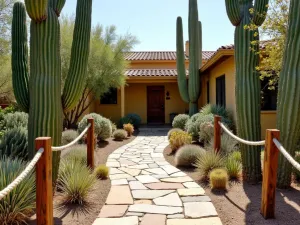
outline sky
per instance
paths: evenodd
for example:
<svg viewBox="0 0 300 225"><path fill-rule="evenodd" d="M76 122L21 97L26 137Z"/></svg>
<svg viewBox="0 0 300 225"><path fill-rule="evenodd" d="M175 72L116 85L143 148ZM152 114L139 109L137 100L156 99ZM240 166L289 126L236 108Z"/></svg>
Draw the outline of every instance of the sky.
<svg viewBox="0 0 300 225"><path fill-rule="evenodd" d="M176 51L176 18L180 15L183 19L184 35L184 39L188 41L188 0L93 0L93 10L92 21L93 25L100 24L104 26L116 25L118 34L126 34L128 32L137 37L140 43L135 46L133 50L138 51ZM199 18L202 22L203 34L203 50L210 51L214 51L222 45L233 44L234 38L234 27L230 22L227 16L225 6L225 0L198 0ZM76 10L76 4L77 0L67 0L62 14L74 14Z"/></svg>

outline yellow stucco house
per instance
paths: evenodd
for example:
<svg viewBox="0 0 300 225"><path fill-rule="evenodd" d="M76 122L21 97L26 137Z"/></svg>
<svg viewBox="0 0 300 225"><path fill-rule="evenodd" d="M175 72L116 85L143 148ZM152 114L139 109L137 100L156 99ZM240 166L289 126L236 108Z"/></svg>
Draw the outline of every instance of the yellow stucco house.
<svg viewBox="0 0 300 225"><path fill-rule="evenodd" d="M188 109L188 104L184 103L180 96L177 84L176 52L166 51L164 52L130 52L125 56L129 63L129 67L126 72L127 80L127 85L117 90L113 90L100 100L95 101L93 107L93 111L102 115L114 121L118 121L123 116L129 113L136 113L141 116L143 124L166 124L170 123L170 113L185 113ZM220 47L217 51L203 51L202 55L203 61L201 68L201 82L202 86L201 95L199 99L199 109L207 103L224 105L228 109L232 111L234 119L236 118L235 107L235 76L234 53L234 45ZM274 128L276 117L276 93L267 93L264 97L264 104L262 105L261 120L262 135L264 136L266 128ZM188 60L189 52L186 50L186 68L188 68L189 61ZM185 50L189 49L187 41Z"/></svg>

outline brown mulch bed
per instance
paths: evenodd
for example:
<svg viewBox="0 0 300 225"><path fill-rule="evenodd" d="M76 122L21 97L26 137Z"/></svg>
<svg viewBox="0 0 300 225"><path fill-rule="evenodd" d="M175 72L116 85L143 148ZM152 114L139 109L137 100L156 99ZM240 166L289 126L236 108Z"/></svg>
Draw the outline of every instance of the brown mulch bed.
<svg viewBox="0 0 300 225"><path fill-rule="evenodd" d="M89 199L89 204L84 206L69 205L65 205L61 206L61 197L58 192L54 195L54 225L87 225L92 224L99 214L102 207L105 203L107 197L109 193L111 187L111 183L109 179L105 180L97 180ZM97 149L95 151L95 165L106 164L107 159L110 154L120 147L134 140L137 135L137 131L133 136L121 142L115 141L111 138L104 142L98 143ZM34 215L29 224L32 225L36 224L35 217Z"/></svg>
<svg viewBox="0 0 300 225"><path fill-rule="evenodd" d="M300 185L293 184L291 189L281 190L277 189L276 194L276 207L275 211L276 219L265 220L260 214L261 194L261 184L253 185L242 182L231 182L227 191L212 191L207 184L203 184L200 180L199 174L195 169L179 167L180 169L202 186L205 190L207 195L211 198L214 205L224 225L300 225ZM174 155L168 155L172 152L168 146L164 151L165 158L170 164L174 165Z"/></svg>

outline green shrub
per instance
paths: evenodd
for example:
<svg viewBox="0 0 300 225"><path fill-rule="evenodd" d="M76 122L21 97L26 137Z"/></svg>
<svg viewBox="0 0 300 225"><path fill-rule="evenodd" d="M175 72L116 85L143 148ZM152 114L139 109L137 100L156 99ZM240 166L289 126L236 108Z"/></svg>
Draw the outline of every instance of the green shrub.
<svg viewBox="0 0 300 225"><path fill-rule="evenodd" d="M172 133L174 132L183 131L182 129L177 128L173 128L169 130L167 135L168 137L168 141L170 138Z"/></svg>
<svg viewBox="0 0 300 225"><path fill-rule="evenodd" d="M295 176L295 179L298 181L300 181L300 171L296 170L298 169L293 168L293 172ZM300 154L296 154L295 159L299 164L300 162Z"/></svg>
<svg viewBox="0 0 300 225"><path fill-rule="evenodd" d="M192 142L192 137L187 132L183 131L176 131L178 132L173 132L170 137L170 140L169 140L172 151L173 152L177 151L180 147L184 145L191 144Z"/></svg>
<svg viewBox="0 0 300 225"><path fill-rule="evenodd" d="M75 130L65 130L67 131L63 131L62 134L62 145L64 145L68 144L74 140L79 136L78 132Z"/></svg>
<svg viewBox="0 0 300 225"><path fill-rule="evenodd" d="M88 123L88 118L94 118L95 129L95 133L100 140L105 140L111 137L112 133L112 129L111 122L110 120L100 115L95 113L91 113L83 117L78 126L78 132L79 134L87 127Z"/></svg>
<svg viewBox="0 0 300 225"><path fill-rule="evenodd" d="M194 120L188 120L191 121L187 123L186 130L188 133L192 135L194 141L195 140L199 140L199 136L200 128L201 124L208 122L213 123L214 119L213 115L211 114L205 115L199 114L196 121L192 122Z"/></svg>
<svg viewBox="0 0 300 225"><path fill-rule="evenodd" d="M17 112L13 113L4 114L3 119L0 124L0 130L9 130L14 128L21 127L27 128L28 122L28 114L23 112Z"/></svg>
<svg viewBox="0 0 300 225"><path fill-rule="evenodd" d="M221 147L220 152L223 154L229 154L233 152L238 150L238 141L237 141L227 134L225 133L224 132L221 136ZM214 147L214 140L212 139L209 143L209 144L208 148L213 149Z"/></svg>
<svg viewBox="0 0 300 225"><path fill-rule="evenodd" d="M96 178L89 168L88 168L83 164L78 161L74 160L62 160L60 167L58 181L58 188L62 191L63 201L66 203L76 204L83 205L88 202L89 194L93 187L96 181Z"/></svg>
<svg viewBox="0 0 300 225"><path fill-rule="evenodd" d="M225 166L228 173L230 179L239 179L241 174L242 166L240 161L236 161L234 157L231 156L226 159L226 161Z"/></svg>
<svg viewBox="0 0 300 225"><path fill-rule="evenodd" d="M28 137L27 128L21 127L17 127L12 129L5 132L2 138L2 140L0 144L0 157L7 156L7 157L16 158L16 157L23 160L27 160L28 156L28 149L27 151L28 145Z"/></svg>
<svg viewBox="0 0 300 225"><path fill-rule="evenodd" d="M124 123L123 128L127 133L128 137L130 137L134 132L134 126L133 125L129 123L130 124L125 124Z"/></svg>
<svg viewBox="0 0 300 225"><path fill-rule="evenodd" d="M220 169L213 169L210 173L210 185L212 189L215 189L226 190L226 188L228 181L228 175L226 170L224 169L218 168Z"/></svg>
<svg viewBox="0 0 300 225"><path fill-rule="evenodd" d="M174 128L178 128L184 130L187 122L189 119L190 118L189 115L184 114L180 114L176 116L175 117L172 123L172 127Z"/></svg>
<svg viewBox="0 0 300 225"><path fill-rule="evenodd" d="M224 167L225 161L225 157L220 154L219 154L212 150L208 150L210 151L206 151L204 155L203 153L196 161L195 165L200 173L200 176L207 178L212 169L220 168Z"/></svg>
<svg viewBox="0 0 300 225"><path fill-rule="evenodd" d="M107 179L109 175L109 168L107 166L103 165L99 165L95 170L96 177L99 179Z"/></svg>
<svg viewBox="0 0 300 225"><path fill-rule="evenodd" d="M28 218L33 212L35 208L35 200L36 196L35 189L36 191L35 181L35 177L33 173L30 173L22 182L0 201L0 218L1 224L6 225L13 225L24 224ZM21 174L26 167L26 163L19 159L12 159L4 157L5 158L0 158L0 190L2 190L10 184L15 178Z"/></svg>
<svg viewBox="0 0 300 225"><path fill-rule="evenodd" d="M214 136L214 127L213 123L209 122L205 122L200 125L199 138L199 142L203 142L205 144L210 142Z"/></svg>
<svg viewBox="0 0 300 225"><path fill-rule="evenodd" d="M127 136L127 132L125 130L121 129L117 129L113 134L113 136L114 140L119 141L123 141Z"/></svg>
<svg viewBox="0 0 300 225"><path fill-rule="evenodd" d="M205 150L202 148L196 145L185 145L181 147L180 147L176 153L175 158L175 165L178 166L182 166L193 167L196 162L197 158L201 157L202 154L205 154Z"/></svg>
<svg viewBox="0 0 300 225"><path fill-rule="evenodd" d="M84 165L87 165L87 146L85 145L77 145L70 147L65 154L62 155L63 160L70 161L75 161L80 163Z"/></svg>
<svg viewBox="0 0 300 225"><path fill-rule="evenodd" d="M140 127L141 121L141 117L138 115L133 113L129 113L131 114L128 114L124 117L121 118L118 123L118 128L123 128L124 123L125 124L128 124L129 123L133 125L135 129L138 129Z"/></svg>

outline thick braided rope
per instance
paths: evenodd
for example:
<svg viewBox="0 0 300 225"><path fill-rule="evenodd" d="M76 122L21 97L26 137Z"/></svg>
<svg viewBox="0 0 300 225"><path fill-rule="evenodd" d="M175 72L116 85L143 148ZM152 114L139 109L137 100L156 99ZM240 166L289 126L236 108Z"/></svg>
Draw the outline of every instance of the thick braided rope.
<svg viewBox="0 0 300 225"><path fill-rule="evenodd" d="M283 155L292 165L294 167L299 171L300 171L300 164L295 160L293 158L284 148L279 141L275 138L273 140L274 143L278 149Z"/></svg>
<svg viewBox="0 0 300 225"><path fill-rule="evenodd" d="M244 144L255 146L265 145L265 140L261 141L248 141L240 138L232 133L231 131L227 129L225 125L223 125L220 121L219 124L225 132L233 138L240 142Z"/></svg>
<svg viewBox="0 0 300 225"><path fill-rule="evenodd" d="M88 125L80 135L74 140L66 145L58 147L52 147L52 151L60 151L72 146L73 145L77 143L86 133L87 132L91 125L92 124L88 124Z"/></svg>
<svg viewBox="0 0 300 225"><path fill-rule="evenodd" d="M0 200L1 200L7 195L18 185L23 181L26 176L30 173L37 163L38 161L41 157L44 151L44 149L42 148L40 148L33 159L32 160L27 166L23 172L10 184L4 189L0 192Z"/></svg>

